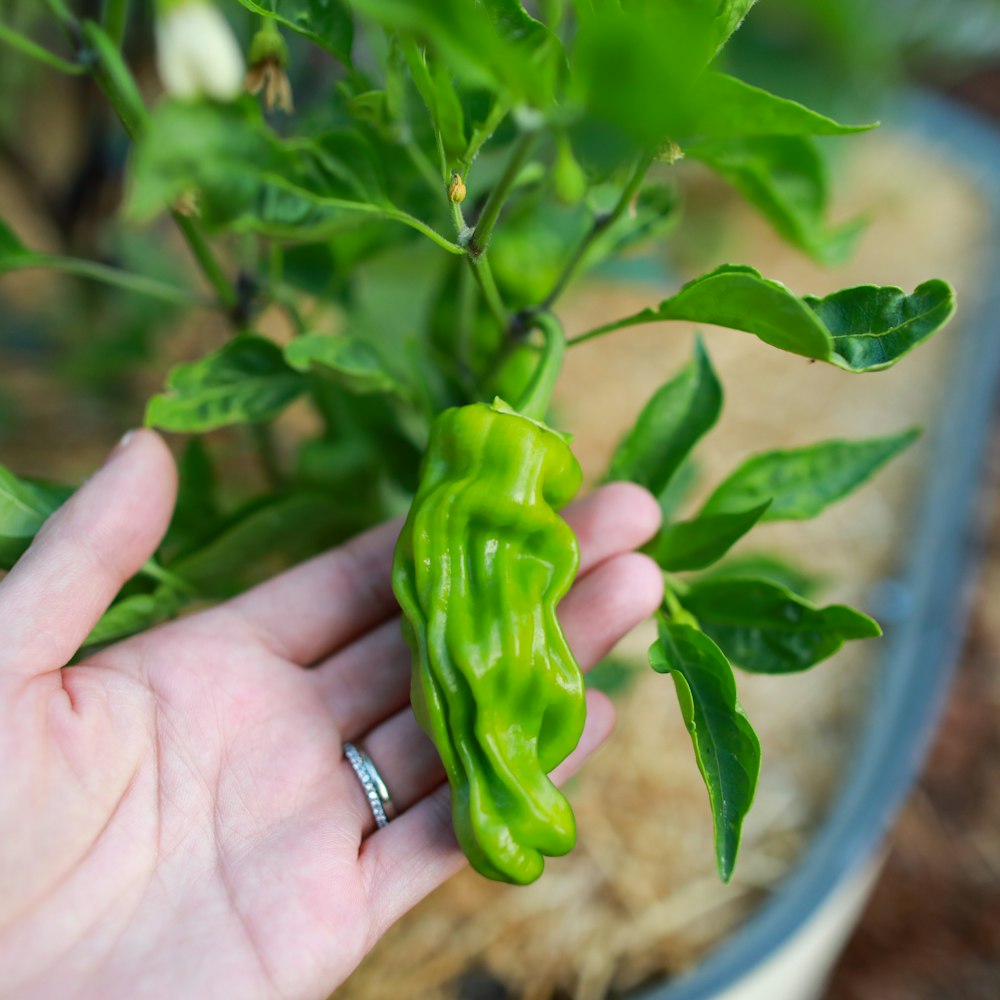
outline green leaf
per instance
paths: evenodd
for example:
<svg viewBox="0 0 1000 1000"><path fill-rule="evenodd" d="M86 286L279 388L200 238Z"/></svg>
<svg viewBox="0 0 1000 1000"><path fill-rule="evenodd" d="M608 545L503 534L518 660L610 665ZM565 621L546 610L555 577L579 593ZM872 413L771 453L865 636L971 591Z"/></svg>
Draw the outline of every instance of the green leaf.
<svg viewBox="0 0 1000 1000"><path fill-rule="evenodd" d="M449 163L453 163L461 159L465 151L466 143L462 107L450 75L440 59L428 63L427 54L411 41L403 45L403 51L414 85L430 112L435 128L439 134Z"/></svg>
<svg viewBox="0 0 1000 1000"><path fill-rule="evenodd" d="M147 404L145 425L172 431L198 432L242 422L263 422L273 418L304 390L307 381L286 364L280 347L261 337L245 334L231 341L219 350L196 361L175 366L167 376L168 392L153 397Z"/></svg>
<svg viewBox="0 0 1000 1000"><path fill-rule="evenodd" d="M171 207L178 198L197 191L201 218L207 227L256 232L269 236L311 240L357 223L362 213L384 214L387 207L382 178L370 146L356 130L333 129L313 138L280 139L265 125L257 103L249 99L229 104L164 102L151 117L147 129L136 147L127 214L142 222Z"/></svg>
<svg viewBox="0 0 1000 1000"><path fill-rule="evenodd" d="M818 608L780 585L765 580L732 579L697 582L682 596L683 607L697 618L699 625L723 650L732 663L745 670L757 673L781 674L801 671L830 656L847 641L881 636L881 629L873 619L847 606L835 605Z"/></svg>
<svg viewBox="0 0 1000 1000"><path fill-rule="evenodd" d="M713 25L713 30L716 52L723 47L730 37L739 27L757 0L724 0L720 3L716 0L701 0L701 2L709 4L715 9Z"/></svg>
<svg viewBox="0 0 1000 1000"><path fill-rule="evenodd" d="M350 65L354 30L353 17L347 5L340 0L262 0L238 0L244 7L260 15L268 17L308 38L330 52L346 65Z"/></svg>
<svg viewBox="0 0 1000 1000"><path fill-rule="evenodd" d="M601 691L610 696L619 695L631 688L639 674L638 667L642 665L626 659L610 656L602 660L586 673L584 680L587 688Z"/></svg>
<svg viewBox="0 0 1000 1000"><path fill-rule="evenodd" d="M535 38L508 32L510 27L494 16L501 3L471 4L466 0L349 0L353 8L389 29L412 35L442 58L442 62L467 83L500 91L539 107L547 105L551 101L552 71L548 61L537 58Z"/></svg>
<svg viewBox="0 0 1000 1000"><path fill-rule="evenodd" d="M849 371L876 371L890 367L904 355L931 336L949 320L955 309L954 291L945 281L933 279L919 285L910 296L895 287L862 286L834 293L824 298L806 296L802 300L830 332L834 345L833 363Z"/></svg>
<svg viewBox="0 0 1000 1000"><path fill-rule="evenodd" d="M853 220L834 228L827 224L828 189L825 165L812 139L801 136L757 136L731 139L704 140L686 146L684 152L687 157L704 163L728 181L769 220L779 234L789 242L823 263L833 264L842 262L850 253L864 225L863 220Z"/></svg>
<svg viewBox="0 0 1000 1000"><path fill-rule="evenodd" d="M651 553L661 567L668 572L676 572L703 569L720 558L759 521L769 506L770 500L743 511L698 517L691 520L672 524L665 528L653 543Z"/></svg>
<svg viewBox="0 0 1000 1000"><path fill-rule="evenodd" d="M300 491L265 498L234 513L227 525L203 547L171 562L168 569L207 597L226 597L283 569L297 561L315 554L350 537L368 525L367 512L352 505L352 501L313 491Z"/></svg>
<svg viewBox="0 0 1000 1000"><path fill-rule="evenodd" d="M751 552L730 557L699 576L700 581L742 578L763 579L779 585L807 599L812 599L828 584L828 580L823 576L804 569L768 552Z"/></svg>
<svg viewBox="0 0 1000 1000"><path fill-rule="evenodd" d="M221 520L221 516L216 497L216 473L208 451L202 438L195 436L189 440L178 463L178 491L173 516L163 545L176 546L185 550L205 543L216 531Z"/></svg>
<svg viewBox="0 0 1000 1000"><path fill-rule="evenodd" d="M704 138L728 138L744 136L838 136L870 130L874 124L845 125L789 99L783 98L722 73L710 72L702 76L686 109L681 105L672 134L679 141L685 136Z"/></svg>
<svg viewBox="0 0 1000 1000"><path fill-rule="evenodd" d="M48 517L72 495L73 490L68 487L48 485L20 478L0 464L0 569L7 570L19 559Z"/></svg>
<svg viewBox="0 0 1000 1000"><path fill-rule="evenodd" d="M183 599L174 591L169 588L161 588L151 594L137 594L126 597L111 606L102 616L84 642L84 647L113 642L152 627L176 615L183 603Z"/></svg>
<svg viewBox="0 0 1000 1000"><path fill-rule="evenodd" d="M737 700L735 681L731 667L724 654L708 636L691 625L662 622L658 622L658 640L649 649L649 661L654 670L672 675L685 725L690 733L698 766L707 787L713 817L717 866L722 880L728 883L733 873L744 819L752 804L760 767L760 743Z"/></svg>
<svg viewBox="0 0 1000 1000"><path fill-rule="evenodd" d="M954 310L954 293L948 284L936 278L922 284L910 295L895 287L860 286L835 293L825 298L797 297L779 282L763 278L754 268L740 265L724 265L684 285L679 292L658 305L588 332L588 338L614 329L663 320L683 320L706 323L752 333L769 345L801 356L827 361L853 373L886 369L943 326Z"/></svg>
<svg viewBox="0 0 1000 1000"><path fill-rule="evenodd" d="M611 125L612 133L623 134L646 146L682 134L680 126L694 118L692 85L713 55L719 41L717 28L713 21L716 12L701 2L694 4L658 3L638 4L625 11L616 3L576 4L578 21L571 58L574 102L586 109L588 118Z"/></svg>
<svg viewBox="0 0 1000 1000"><path fill-rule="evenodd" d="M285 359L290 366L302 372L320 371L330 375L352 392L361 394L387 392L406 397L410 394L389 370L376 349L367 341L357 337L315 333L299 336L285 348Z"/></svg>
<svg viewBox="0 0 1000 1000"><path fill-rule="evenodd" d="M701 340L696 338L693 360L675 377L658 389L639 415L633 427L619 445L612 459L608 479L630 480L647 488L657 497L662 496L680 465L696 443L715 423L721 410L723 396L722 390Z"/></svg>
<svg viewBox="0 0 1000 1000"><path fill-rule="evenodd" d="M809 519L816 516L832 503L843 498L867 481L885 464L915 441L921 432L917 428L894 435L857 441L832 440L801 448L761 453L748 459L713 492L702 509L701 516L738 512L770 500L771 504L763 516L764 521Z"/></svg>

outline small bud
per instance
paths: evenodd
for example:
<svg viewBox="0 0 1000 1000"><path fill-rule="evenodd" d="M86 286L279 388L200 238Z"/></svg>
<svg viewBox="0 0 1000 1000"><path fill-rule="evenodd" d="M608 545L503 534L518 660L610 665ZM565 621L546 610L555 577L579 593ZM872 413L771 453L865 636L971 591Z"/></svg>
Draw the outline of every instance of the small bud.
<svg viewBox="0 0 1000 1000"><path fill-rule="evenodd" d="M288 49L273 20L266 19L263 26L254 36L251 42L248 55L250 66L245 79L245 87L250 94L259 94L263 89L265 106L268 111L280 110L290 114L293 110L292 90L285 70L288 60Z"/></svg>
<svg viewBox="0 0 1000 1000"><path fill-rule="evenodd" d="M242 91L244 71L241 51L226 19L210 0L157 0L156 38L157 44L157 68L167 94L182 99L194 99L203 95L222 101L234 100Z"/></svg>
<svg viewBox="0 0 1000 1000"><path fill-rule="evenodd" d="M200 194L195 188L188 188L182 192L174 199L173 206L173 210L179 214L186 217L199 217L201 213Z"/></svg>
<svg viewBox="0 0 1000 1000"><path fill-rule="evenodd" d="M464 201L467 194L467 190L460 174L457 171L452 173L451 180L448 190L448 195L451 201L457 204Z"/></svg>
<svg viewBox="0 0 1000 1000"><path fill-rule="evenodd" d="M685 155L683 150L674 140L669 140L658 149L656 158L660 162L665 162L668 164L672 164L684 158Z"/></svg>

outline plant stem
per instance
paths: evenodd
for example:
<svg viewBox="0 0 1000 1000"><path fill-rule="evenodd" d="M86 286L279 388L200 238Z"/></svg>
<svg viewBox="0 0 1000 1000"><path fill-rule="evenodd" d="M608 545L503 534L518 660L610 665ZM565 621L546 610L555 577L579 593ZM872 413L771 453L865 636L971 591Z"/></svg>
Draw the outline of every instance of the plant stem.
<svg viewBox="0 0 1000 1000"><path fill-rule="evenodd" d="M115 112L128 135L134 142L146 126L148 115L138 88L118 49L100 26L88 20L82 27L82 39L86 46L85 55L89 63L91 75Z"/></svg>
<svg viewBox="0 0 1000 1000"><path fill-rule="evenodd" d="M677 592L677 582L672 579L669 574L664 573L664 597L663 606L669 615L669 619L679 624L689 625L696 628L700 627L695 617L681 605Z"/></svg>
<svg viewBox="0 0 1000 1000"><path fill-rule="evenodd" d="M493 276L487 257L483 255L477 258L469 257L469 262L474 276L482 293L485 302L490 313L502 332L506 333L509 325L509 318Z"/></svg>
<svg viewBox="0 0 1000 1000"><path fill-rule="evenodd" d="M503 206L530 152L535 140L535 131L525 131L518 139L501 179L490 193L468 244L467 251L471 258L475 259L484 253L488 246L496 222Z"/></svg>
<svg viewBox="0 0 1000 1000"><path fill-rule="evenodd" d="M579 266L599 235L611 227L621 216L629 205L639 189L652 161L651 156L643 155L638 161L616 204L611 211L595 217L591 226L580 242L567 262L552 289L541 305L541 309L550 309L555 302L565 290Z"/></svg>
<svg viewBox="0 0 1000 1000"><path fill-rule="evenodd" d="M85 67L65 59L53 53L24 36L0 23L0 42L5 44L36 60L64 73L77 75L86 72Z"/></svg>
<svg viewBox="0 0 1000 1000"><path fill-rule="evenodd" d="M129 9L129 0L105 0L103 21L106 32L109 37L120 50L123 44L127 25Z"/></svg>
<svg viewBox="0 0 1000 1000"><path fill-rule="evenodd" d="M531 324L542 332L544 340L537 366L528 385L515 408L524 415L540 421L544 420L548 410L555 384L560 373L564 357L566 344L564 331L555 316L550 313L538 313L532 317Z"/></svg>
<svg viewBox="0 0 1000 1000"><path fill-rule="evenodd" d="M14 258L5 263L5 270L25 270L37 268L53 269L63 273L87 278L164 301L180 305L205 305L204 301L194 293L143 275L138 275L97 262L56 255L34 254L20 259Z"/></svg>
<svg viewBox="0 0 1000 1000"><path fill-rule="evenodd" d="M191 218L183 215L176 211L172 211L171 215L188 244L202 272L213 288L226 311L232 313L237 306L238 300L235 290L223 272L199 228Z"/></svg>
<svg viewBox="0 0 1000 1000"><path fill-rule="evenodd" d="M568 339L567 346L571 347L610 332L627 327L638 325L648 322L656 322L658 317L651 315L647 320L636 316L627 317L622 320L613 321L580 334ZM644 311L652 313L653 309Z"/></svg>

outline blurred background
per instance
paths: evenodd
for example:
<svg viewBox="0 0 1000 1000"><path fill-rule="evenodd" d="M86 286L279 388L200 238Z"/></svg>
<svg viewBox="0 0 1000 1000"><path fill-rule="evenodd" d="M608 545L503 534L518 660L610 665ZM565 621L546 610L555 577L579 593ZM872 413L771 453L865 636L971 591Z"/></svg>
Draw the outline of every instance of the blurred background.
<svg viewBox="0 0 1000 1000"><path fill-rule="evenodd" d="M835 971L826 1000L996 1000L1000 991L1000 749L1000 413L998 408L983 472L976 536L981 571L969 587L970 622L953 689L926 767L891 838L887 860L873 898ZM140 422L144 400L160 387L165 366L225 337L222 320L187 320L173 307L63 276L33 272L0 277L0 462L22 475L76 483L92 469L125 428ZM890 117L901 96L917 88L934 91L1000 132L1000 0L763 0L727 49L724 58L738 76L848 121ZM0 215L32 248L110 263L170 281L189 268L182 250L164 252L162 229L123 229L110 224L120 203L129 144L90 81L51 73L6 47L0 49ZM720 194L691 180L691 214L705 244L684 250L691 256L710 260L729 237L713 234L713 207ZM142 4L135 4L128 57L146 97L157 96L151 37ZM40 16L38 0L0 0L0 23L29 26ZM248 442L232 435L224 449L230 466L252 468ZM292 82L296 93L318 68L306 58L297 64ZM101 0L84 0L73 6L83 15L99 16ZM931 172L922 193L931 209L938 196Z"/></svg>

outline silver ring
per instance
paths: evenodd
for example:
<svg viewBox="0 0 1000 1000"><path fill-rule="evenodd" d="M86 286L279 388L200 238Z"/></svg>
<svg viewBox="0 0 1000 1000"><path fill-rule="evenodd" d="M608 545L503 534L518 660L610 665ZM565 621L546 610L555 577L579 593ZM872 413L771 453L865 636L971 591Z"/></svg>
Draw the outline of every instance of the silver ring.
<svg viewBox="0 0 1000 1000"><path fill-rule="evenodd" d="M345 742L343 746L344 755L362 785L374 817L377 828L381 829L387 825L393 811L392 801L386 786L370 757L351 743Z"/></svg>

